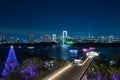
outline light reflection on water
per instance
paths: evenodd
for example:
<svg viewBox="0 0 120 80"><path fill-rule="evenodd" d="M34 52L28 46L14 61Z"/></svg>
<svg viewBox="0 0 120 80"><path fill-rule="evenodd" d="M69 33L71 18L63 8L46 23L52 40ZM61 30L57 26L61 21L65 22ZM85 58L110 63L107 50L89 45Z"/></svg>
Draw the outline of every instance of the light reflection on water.
<svg viewBox="0 0 120 80"><path fill-rule="evenodd" d="M59 58L65 60L71 60L69 61L74 60L75 57L76 59L78 55L76 54L78 53L70 53L69 51L70 49L74 49L74 47L70 45L64 45L66 44L58 46L54 47L56 46L52 47L52 51L51 54L52 52L51 56L54 58ZM80 50L80 49L79 48L79 50ZM81 54L82 54L82 53L81 52ZM82 57L82 56L81 55L81 57Z"/></svg>
<svg viewBox="0 0 120 80"><path fill-rule="evenodd" d="M55 45L51 46L47 47L49 46L35 46L35 48L30 50L30 49L27 48L27 46L21 46L21 48L20 48L17 46L14 47L15 52L17 57L18 57L22 54L24 55L25 53L29 53L27 54L33 55L38 54L40 57L40 54L43 54L48 53L49 54L51 58L59 58L64 60L68 60L71 61L75 59L73 58L79 58L85 56L85 54L83 54L82 49L85 48L89 48L87 47L77 47L69 45ZM111 57L115 55L120 53L120 48L118 47L97 47L96 50L97 51L100 53L100 57ZM10 46L0 46L0 57L4 57L8 55L9 47ZM78 53L70 53L69 50L78 50ZM4 54L4 56L1 55Z"/></svg>
<svg viewBox="0 0 120 80"><path fill-rule="evenodd" d="M52 52L51 56L53 57L60 58L66 60L70 60L70 61L74 60L74 58L86 57L85 56L85 55L82 51L83 48L89 48L87 47L78 47L67 45L64 45L60 46L54 46L54 48L52 48ZM96 47L96 50L99 54L100 52L99 57L104 58L109 58L107 57L111 58L116 55L119 54L120 54L120 48L118 47ZM78 53L74 53L74 54L69 52L69 50L72 50L70 49L77 50L78 50Z"/></svg>

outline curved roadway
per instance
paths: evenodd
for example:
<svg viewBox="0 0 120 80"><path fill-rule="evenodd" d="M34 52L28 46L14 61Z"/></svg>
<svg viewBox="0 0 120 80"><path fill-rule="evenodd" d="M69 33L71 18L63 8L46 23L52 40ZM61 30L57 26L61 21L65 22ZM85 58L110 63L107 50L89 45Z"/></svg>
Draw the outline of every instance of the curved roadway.
<svg viewBox="0 0 120 80"><path fill-rule="evenodd" d="M68 69L63 72L57 76L53 77L55 78L48 79L51 80L80 80L89 66L92 60L92 59L93 58L89 57L84 61L82 66L74 65L74 64Z"/></svg>

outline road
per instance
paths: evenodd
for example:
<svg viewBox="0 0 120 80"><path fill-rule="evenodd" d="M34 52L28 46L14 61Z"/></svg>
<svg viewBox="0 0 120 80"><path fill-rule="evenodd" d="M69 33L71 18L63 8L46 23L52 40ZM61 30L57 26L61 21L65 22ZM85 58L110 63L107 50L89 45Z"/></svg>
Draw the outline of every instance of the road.
<svg viewBox="0 0 120 80"><path fill-rule="evenodd" d="M82 66L74 65L74 64L68 69L56 76L51 78L50 80L77 80L81 79L84 74L84 73L87 69L89 66L92 60L92 58L88 57L84 62Z"/></svg>

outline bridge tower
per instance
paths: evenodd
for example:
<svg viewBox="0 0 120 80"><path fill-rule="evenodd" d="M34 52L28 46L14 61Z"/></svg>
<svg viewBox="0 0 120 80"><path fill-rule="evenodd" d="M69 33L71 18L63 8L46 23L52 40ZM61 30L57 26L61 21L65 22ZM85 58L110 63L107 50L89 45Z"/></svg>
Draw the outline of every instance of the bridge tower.
<svg viewBox="0 0 120 80"><path fill-rule="evenodd" d="M68 36L67 31L63 31L63 39L62 37L63 44L65 44L67 36Z"/></svg>

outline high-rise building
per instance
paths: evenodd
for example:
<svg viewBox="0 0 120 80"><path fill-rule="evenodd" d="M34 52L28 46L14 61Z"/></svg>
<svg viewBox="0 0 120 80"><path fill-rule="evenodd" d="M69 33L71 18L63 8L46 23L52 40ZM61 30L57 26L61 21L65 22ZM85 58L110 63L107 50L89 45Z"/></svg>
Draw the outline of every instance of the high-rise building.
<svg viewBox="0 0 120 80"><path fill-rule="evenodd" d="M108 36L108 43L112 43L112 42L114 38L114 36L112 35L110 36Z"/></svg>
<svg viewBox="0 0 120 80"><path fill-rule="evenodd" d="M91 34L89 32L88 36L89 40L91 38Z"/></svg>
<svg viewBox="0 0 120 80"><path fill-rule="evenodd" d="M44 42L50 42L51 40L51 39L50 35L46 34L44 37Z"/></svg>
<svg viewBox="0 0 120 80"><path fill-rule="evenodd" d="M21 42L19 38L16 38L16 43L20 43Z"/></svg>
<svg viewBox="0 0 120 80"><path fill-rule="evenodd" d="M53 34L52 37L52 41L56 42L56 34Z"/></svg>
<svg viewBox="0 0 120 80"><path fill-rule="evenodd" d="M9 43L16 43L17 41L15 37L10 37L9 39Z"/></svg>
<svg viewBox="0 0 120 80"><path fill-rule="evenodd" d="M29 40L30 43L34 43L34 35L30 35Z"/></svg>
<svg viewBox="0 0 120 80"><path fill-rule="evenodd" d="M0 35L0 41L5 40L5 36L4 35Z"/></svg>
<svg viewBox="0 0 120 80"><path fill-rule="evenodd" d="M44 40L43 36L40 37L40 42L43 42Z"/></svg>
<svg viewBox="0 0 120 80"><path fill-rule="evenodd" d="M3 39L1 34L0 37L0 41Z"/></svg>

